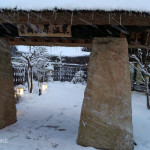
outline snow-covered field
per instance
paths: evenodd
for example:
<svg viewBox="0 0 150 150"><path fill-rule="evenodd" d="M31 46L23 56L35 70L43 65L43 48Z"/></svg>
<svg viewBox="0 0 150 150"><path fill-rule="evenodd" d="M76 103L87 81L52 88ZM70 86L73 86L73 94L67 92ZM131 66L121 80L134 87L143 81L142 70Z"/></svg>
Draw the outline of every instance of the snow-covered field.
<svg viewBox="0 0 150 150"><path fill-rule="evenodd" d="M6 139L6 143L0 142L0 150L62 150L96 150L93 148L82 147L76 144L81 108L82 103L84 94L85 86L77 84L65 83L54 82L49 84L47 90L39 97L37 93L37 89L34 90L34 94L29 94L25 93L21 100L17 105L18 114L17 112L18 119L17 123L14 124L1 130L0 131L0 139ZM135 148L135 150L150 150L150 111L146 110L145 97L143 94L134 92L132 95L133 109L133 116L134 136L135 142L138 144Z"/></svg>

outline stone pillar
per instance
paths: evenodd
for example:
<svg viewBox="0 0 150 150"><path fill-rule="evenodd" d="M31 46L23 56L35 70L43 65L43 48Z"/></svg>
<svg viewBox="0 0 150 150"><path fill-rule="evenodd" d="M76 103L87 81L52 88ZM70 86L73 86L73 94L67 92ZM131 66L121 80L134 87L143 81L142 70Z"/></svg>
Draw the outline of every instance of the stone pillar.
<svg viewBox="0 0 150 150"><path fill-rule="evenodd" d="M4 40L2 39L0 39L0 129L5 127L11 124L16 122L16 110L14 94L13 78L12 71L11 63L10 50L9 44Z"/></svg>
<svg viewBox="0 0 150 150"><path fill-rule="evenodd" d="M131 90L129 70L128 53L128 46L127 42L125 38L95 38L93 42L92 51L90 58L89 66L88 71L88 77L87 86L85 91L84 98L81 115L79 131L77 142L83 146L88 146L106 150L133 150L133 135L132 122L131 99Z"/></svg>

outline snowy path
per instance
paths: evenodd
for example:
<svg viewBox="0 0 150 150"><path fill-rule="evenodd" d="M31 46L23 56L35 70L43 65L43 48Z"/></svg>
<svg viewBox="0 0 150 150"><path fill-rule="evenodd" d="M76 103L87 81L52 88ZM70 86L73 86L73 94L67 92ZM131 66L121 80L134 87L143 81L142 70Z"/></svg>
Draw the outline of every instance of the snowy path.
<svg viewBox="0 0 150 150"><path fill-rule="evenodd" d="M93 148L88 148L82 147L76 144L79 123L81 108L85 87L86 86L80 85L75 85L68 83L50 83L47 90L42 96L38 96L35 89L34 94L27 94L27 92L18 105L17 103L18 117L18 122L4 129L0 130L0 139L8 139L8 143L0 143L0 150L61 150L96 150ZM149 133L150 129L150 111L147 111L145 103L145 96L141 94L137 93L133 93L133 113L134 135L135 140L139 146L136 146L135 150L150 150L150 137Z"/></svg>
<svg viewBox="0 0 150 150"><path fill-rule="evenodd" d="M132 109L133 117L133 127L134 135L134 139L138 145L135 148L135 150L150 150L150 110L147 110L146 105L146 96L144 94L135 92L132 95L132 105L133 111Z"/></svg>

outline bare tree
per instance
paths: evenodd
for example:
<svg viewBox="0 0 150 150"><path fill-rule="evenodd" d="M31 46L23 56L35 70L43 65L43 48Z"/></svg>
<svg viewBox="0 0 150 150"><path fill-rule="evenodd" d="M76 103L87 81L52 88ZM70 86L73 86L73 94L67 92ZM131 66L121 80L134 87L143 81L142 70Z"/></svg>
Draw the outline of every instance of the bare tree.
<svg viewBox="0 0 150 150"><path fill-rule="evenodd" d="M147 97L147 108L150 109L150 105L149 92L149 87L150 71L150 67L149 63L150 57L150 50L145 50L137 49L137 53L135 54L131 54L130 57L131 58L130 65L140 73L142 79L143 80L139 82L144 85L146 97Z"/></svg>

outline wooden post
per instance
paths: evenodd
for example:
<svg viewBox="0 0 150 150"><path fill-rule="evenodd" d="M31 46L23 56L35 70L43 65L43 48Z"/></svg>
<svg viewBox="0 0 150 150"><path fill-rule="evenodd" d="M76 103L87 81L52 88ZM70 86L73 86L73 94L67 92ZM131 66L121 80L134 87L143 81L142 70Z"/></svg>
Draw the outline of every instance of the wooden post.
<svg viewBox="0 0 150 150"><path fill-rule="evenodd" d="M0 129L5 127L11 124L16 122L16 112L14 92L13 78L12 71L11 61L10 50L9 44L4 39L0 39Z"/></svg>

